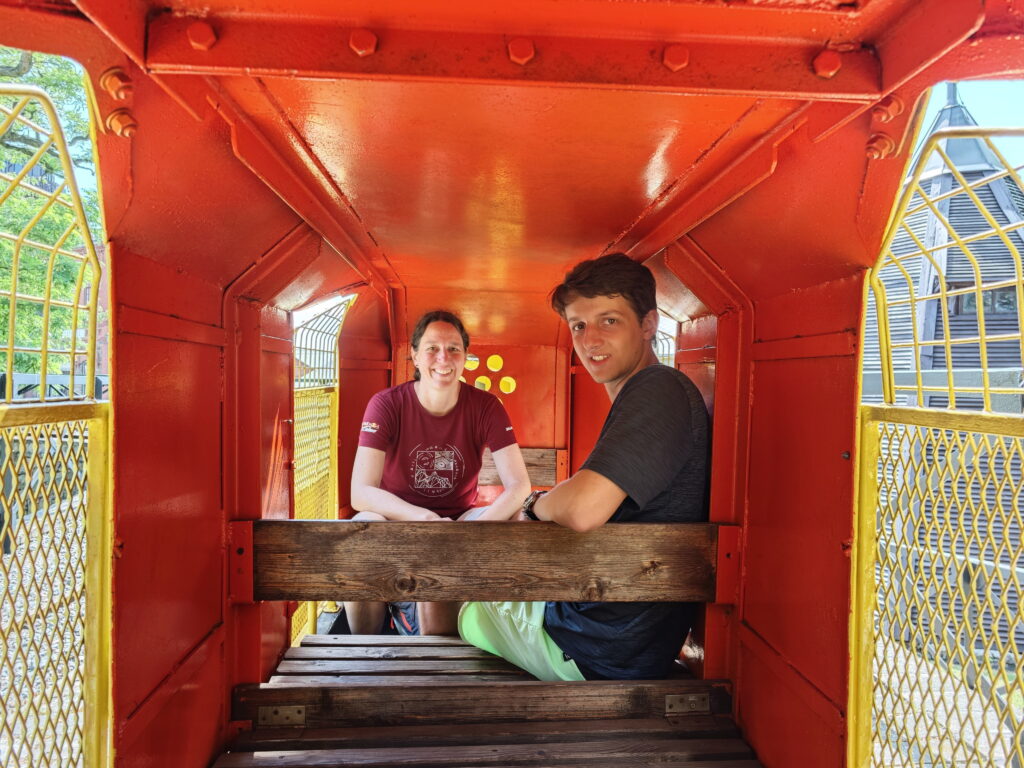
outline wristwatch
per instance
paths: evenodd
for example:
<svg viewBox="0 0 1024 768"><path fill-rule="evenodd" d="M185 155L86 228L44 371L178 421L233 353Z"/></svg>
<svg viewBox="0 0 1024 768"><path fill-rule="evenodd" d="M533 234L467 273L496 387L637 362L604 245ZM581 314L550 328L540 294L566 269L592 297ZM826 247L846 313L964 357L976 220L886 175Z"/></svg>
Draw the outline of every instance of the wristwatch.
<svg viewBox="0 0 1024 768"><path fill-rule="evenodd" d="M523 514L528 518L535 521L540 521L540 520L533 511L533 507L539 498L546 493L546 491L540 490L533 490L527 497L523 503L522 508Z"/></svg>

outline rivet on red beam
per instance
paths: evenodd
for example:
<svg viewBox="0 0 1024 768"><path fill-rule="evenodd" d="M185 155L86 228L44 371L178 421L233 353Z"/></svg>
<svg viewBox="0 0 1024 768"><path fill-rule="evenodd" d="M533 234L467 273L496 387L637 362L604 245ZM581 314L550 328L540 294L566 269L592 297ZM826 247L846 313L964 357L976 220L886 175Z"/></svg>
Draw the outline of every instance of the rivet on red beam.
<svg viewBox="0 0 1024 768"><path fill-rule="evenodd" d="M666 46L664 50L663 55L663 64L673 72L677 72L689 65L689 50L685 46L676 44Z"/></svg>
<svg viewBox="0 0 1024 768"><path fill-rule="evenodd" d="M105 120L106 127L115 134L122 137L131 138L137 132L138 124L132 114L126 109L118 109L110 113Z"/></svg>
<svg viewBox="0 0 1024 768"><path fill-rule="evenodd" d="M510 60L519 65L524 66L535 57L535 49L532 41L526 38L515 38L509 42L507 47Z"/></svg>
<svg viewBox="0 0 1024 768"><path fill-rule="evenodd" d="M877 104L872 110L872 115L878 122L887 123L904 112L904 106L902 100L894 94L887 97Z"/></svg>
<svg viewBox="0 0 1024 768"><path fill-rule="evenodd" d="M842 66L842 60L841 55L838 51L827 49L817 54L812 63L813 70L816 75L824 79L830 79L836 75L840 70Z"/></svg>
<svg viewBox="0 0 1024 768"><path fill-rule="evenodd" d="M350 32L349 45L352 51L362 58L372 55L377 50L378 38L372 31L365 29L355 29Z"/></svg>
<svg viewBox="0 0 1024 768"><path fill-rule="evenodd" d="M195 21L187 28L187 33L190 44L195 50L209 51L216 43L218 38L216 32L211 24L205 21Z"/></svg>
<svg viewBox="0 0 1024 768"><path fill-rule="evenodd" d="M891 156L896 151L896 144L894 140L886 134L879 133L871 136L866 146L866 156L870 159L884 159Z"/></svg>
<svg viewBox="0 0 1024 768"><path fill-rule="evenodd" d="M132 91L132 84L129 77L121 67L111 67L102 73L99 78L99 86L112 97L117 100L126 100Z"/></svg>

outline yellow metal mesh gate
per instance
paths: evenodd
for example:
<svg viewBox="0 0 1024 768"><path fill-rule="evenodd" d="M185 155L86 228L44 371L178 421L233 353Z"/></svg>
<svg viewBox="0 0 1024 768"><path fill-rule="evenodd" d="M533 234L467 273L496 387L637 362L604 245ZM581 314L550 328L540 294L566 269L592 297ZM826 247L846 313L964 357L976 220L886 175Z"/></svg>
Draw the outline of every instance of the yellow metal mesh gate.
<svg viewBox="0 0 1024 768"><path fill-rule="evenodd" d="M102 413L96 409L97 418L0 427L0 477L4 486L0 506L0 696L4 714L0 721L0 766L23 768L103 765L99 732L106 724L106 644L94 645L104 633L107 603L103 586L104 519L105 423ZM7 415L25 417L30 412L20 411ZM91 415L84 405L82 415Z"/></svg>
<svg viewBox="0 0 1024 768"><path fill-rule="evenodd" d="M876 308L884 404L862 406L851 679L851 766L1001 766L1024 768L1024 622L1019 611L1024 578L1021 501L1024 496L1024 401L1021 320L1024 309L1021 255L1024 250L1024 190L1019 169L1008 164L992 139L999 134L1024 135L1024 131L990 131L963 128L940 132L928 140L894 215L881 258L869 277ZM969 168L956 167L957 156L976 160Z"/></svg>
<svg viewBox="0 0 1024 768"><path fill-rule="evenodd" d="M294 517L298 519L336 519L338 511L337 443L338 439L338 373L337 350L340 329L354 298L345 296L297 327L294 336L294 466L293 479ZM301 602L292 617L291 638L293 645L299 643L304 635L315 632L319 614L326 610L338 610L332 602Z"/></svg>
<svg viewBox="0 0 1024 768"><path fill-rule="evenodd" d="M336 386L311 389L296 390L294 394L295 458L294 481L294 518L299 519L334 519L337 515L337 409L338 395ZM327 606L313 602L302 602L292 617L292 642L297 643L305 633L315 633L317 616Z"/></svg>
<svg viewBox="0 0 1024 768"><path fill-rule="evenodd" d="M31 156L0 155L0 395L0 749L2 768L100 768L109 764L109 648L110 626L107 404L93 402L100 269L57 115L47 95L36 88L0 84L0 136L30 139Z"/></svg>

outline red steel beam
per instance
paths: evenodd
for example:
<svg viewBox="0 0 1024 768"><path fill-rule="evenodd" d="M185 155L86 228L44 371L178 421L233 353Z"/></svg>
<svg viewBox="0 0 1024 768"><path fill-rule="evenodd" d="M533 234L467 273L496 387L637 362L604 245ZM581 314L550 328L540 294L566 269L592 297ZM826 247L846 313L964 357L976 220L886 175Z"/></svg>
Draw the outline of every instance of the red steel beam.
<svg viewBox="0 0 1024 768"><path fill-rule="evenodd" d="M464 32L348 27L319 23L243 17L197 19L164 14L149 21L146 69L159 75L186 74L422 81L443 81L607 88L686 93L748 95L796 99L871 102L879 96L882 75L873 52L854 43L842 52L831 51L837 63L826 71L815 63L827 40L770 40L702 39L681 43L663 39L599 39L579 37L525 36Z"/></svg>

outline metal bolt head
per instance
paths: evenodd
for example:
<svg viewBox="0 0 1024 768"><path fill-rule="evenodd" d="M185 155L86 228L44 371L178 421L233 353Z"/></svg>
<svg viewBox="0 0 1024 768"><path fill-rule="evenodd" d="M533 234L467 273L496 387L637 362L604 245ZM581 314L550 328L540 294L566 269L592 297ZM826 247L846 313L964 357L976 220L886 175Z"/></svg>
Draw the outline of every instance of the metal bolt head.
<svg viewBox="0 0 1024 768"><path fill-rule="evenodd" d="M187 33L190 44L194 50L209 51L216 43L218 38L216 32L210 23L204 21L194 21L188 28Z"/></svg>
<svg viewBox="0 0 1024 768"><path fill-rule="evenodd" d="M108 114L105 123L108 129L118 136L129 138L135 135L138 127L137 122L131 113L126 109L118 109Z"/></svg>
<svg viewBox="0 0 1024 768"><path fill-rule="evenodd" d="M113 98L117 100L126 100L132 91L132 84L130 79L121 67L112 67L101 74L99 78L99 86Z"/></svg>
<svg viewBox="0 0 1024 768"><path fill-rule="evenodd" d="M535 49L532 41L526 38L515 38L509 42L507 47L510 60L520 66L524 66L535 57Z"/></svg>
<svg viewBox="0 0 1024 768"><path fill-rule="evenodd" d="M885 134L878 133L871 136L866 146L866 156L870 159L884 159L891 156L896 151L896 143L892 138Z"/></svg>
<svg viewBox="0 0 1024 768"><path fill-rule="evenodd" d="M904 106L902 100L898 97L893 95L885 98L872 109L872 116L878 121L884 123L889 122L904 111Z"/></svg>
<svg viewBox="0 0 1024 768"><path fill-rule="evenodd" d="M350 32L349 45L352 51L362 58L372 55L376 51L378 43L378 38L372 31L365 29L355 29Z"/></svg>
<svg viewBox="0 0 1024 768"><path fill-rule="evenodd" d="M677 72L687 66L689 62L689 50L685 46L676 44L666 46L664 50L663 55L663 64L673 72Z"/></svg>
<svg viewBox="0 0 1024 768"><path fill-rule="evenodd" d="M836 75L840 70L842 66L842 61L841 54L834 50L824 50L819 53L815 57L812 63L813 70L816 75L824 79L830 79Z"/></svg>

